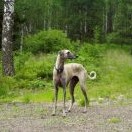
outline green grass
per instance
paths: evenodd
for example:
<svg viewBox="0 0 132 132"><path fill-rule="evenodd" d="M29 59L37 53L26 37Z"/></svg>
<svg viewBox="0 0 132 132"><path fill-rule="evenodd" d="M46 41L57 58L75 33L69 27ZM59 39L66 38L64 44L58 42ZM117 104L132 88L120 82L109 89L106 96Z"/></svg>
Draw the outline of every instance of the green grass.
<svg viewBox="0 0 132 132"><path fill-rule="evenodd" d="M109 50L104 58L103 66L102 67L103 75L101 79L102 84L103 83L106 90L106 91L111 92L113 93L111 94L126 94L124 95L128 96L132 97L131 91L132 85L131 86L132 74L132 60L131 58L132 56L126 53L125 51L121 50L117 50L111 49L113 50Z"/></svg>
<svg viewBox="0 0 132 132"><path fill-rule="evenodd" d="M79 58L71 62L77 62L83 64L86 68L88 72L94 69L97 73L97 80L87 80L87 90L89 98L92 99L99 100L99 98L103 98L116 99L122 94L125 98L132 98L132 82L131 84L132 76L132 57L128 51L128 47L123 49L117 46L111 47L113 46L104 45L98 46L100 45L86 45L89 47L84 47L80 48L79 53ZM27 103L32 102L52 102L54 99L54 91L52 83L52 70L55 62L56 54L42 54L34 55L28 53L24 54L19 54L15 57L16 77L0 77L0 102L23 102ZM78 84L75 90L75 97L76 101L83 105L84 101L83 102L83 97L80 88ZM63 92L60 88L59 95L59 100L63 100ZM67 88L67 100L71 99ZM67 61L70 62L72 61Z"/></svg>
<svg viewBox="0 0 132 132"><path fill-rule="evenodd" d="M113 117L109 119L108 118L108 123L120 123L121 121L121 119L117 117Z"/></svg>
<svg viewBox="0 0 132 132"><path fill-rule="evenodd" d="M28 90L27 94L22 95L24 96L18 97L16 98L16 102L17 100L23 102L28 102L26 103L31 102L52 102L53 100L53 91L51 88L50 90L46 90L42 91L42 90L34 92L35 91L31 91L29 92Z"/></svg>

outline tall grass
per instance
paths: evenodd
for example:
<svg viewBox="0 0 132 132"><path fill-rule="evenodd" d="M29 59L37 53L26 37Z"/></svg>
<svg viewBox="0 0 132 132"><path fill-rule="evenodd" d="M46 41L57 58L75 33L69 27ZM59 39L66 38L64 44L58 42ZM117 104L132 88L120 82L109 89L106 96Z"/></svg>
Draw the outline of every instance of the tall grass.
<svg viewBox="0 0 132 132"><path fill-rule="evenodd" d="M83 44L80 48L76 50L79 55L78 59L72 61L68 61L65 63L72 62L82 63L88 72L95 70L97 73L97 79L92 81L93 80L87 80L87 89L89 98L93 99L104 98L109 98L114 99L121 95L125 96L127 98L132 98L132 82L131 84L132 76L132 57L129 53L126 47L124 49L118 46L112 45L111 46L105 45L97 45ZM28 52L21 54L17 53L15 57L15 63L16 75L13 77L0 77L0 102L20 101L28 103L29 102L38 102L47 101L45 102L53 101L54 97L53 91L54 91L52 83L52 72L57 54L52 53L50 54L40 54L34 55ZM81 90L80 89L78 84L75 90L75 98L78 100L83 99L83 94L80 95ZM60 90L59 99L60 101L62 98L62 90ZM67 93L67 99L70 99L70 95Z"/></svg>
<svg viewBox="0 0 132 132"><path fill-rule="evenodd" d="M115 50L113 49L107 51L105 57L104 55L104 59L103 63L102 68L101 68L103 72L102 74L101 81L105 86L106 88L105 89L109 90L109 91L112 95L115 94L125 94L126 96L130 96L132 97L131 91L132 87L131 83L132 77L132 56L124 51L125 50L117 49ZM107 85L109 87L106 87Z"/></svg>

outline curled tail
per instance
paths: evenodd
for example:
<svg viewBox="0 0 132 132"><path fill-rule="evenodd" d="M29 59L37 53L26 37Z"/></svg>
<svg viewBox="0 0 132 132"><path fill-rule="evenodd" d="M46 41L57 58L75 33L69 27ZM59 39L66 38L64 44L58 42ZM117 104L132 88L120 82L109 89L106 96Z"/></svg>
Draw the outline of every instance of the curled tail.
<svg viewBox="0 0 132 132"><path fill-rule="evenodd" d="M96 79L96 72L95 71L91 71L89 75L88 74L88 78L92 80Z"/></svg>

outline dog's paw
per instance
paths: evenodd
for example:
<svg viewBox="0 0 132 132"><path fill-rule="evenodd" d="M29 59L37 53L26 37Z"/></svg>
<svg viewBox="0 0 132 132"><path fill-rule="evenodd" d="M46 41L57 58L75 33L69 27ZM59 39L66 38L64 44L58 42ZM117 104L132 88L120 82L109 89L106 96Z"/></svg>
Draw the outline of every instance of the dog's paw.
<svg viewBox="0 0 132 132"><path fill-rule="evenodd" d="M81 113L87 113L87 110L85 110Z"/></svg>
<svg viewBox="0 0 132 132"><path fill-rule="evenodd" d="M71 111L71 109L69 109L68 108L67 113L70 113Z"/></svg>
<svg viewBox="0 0 132 132"><path fill-rule="evenodd" d="M65 117L66 117L66 113L63 113L62 116Z"/></svg>
<svg viewBox="0 0 132 132"><path fill-rule="evenodd" d="M66 112L64 113L67 113L71 112L69 109L64 111Z"/></svg>
<svg viewBox="0 0 132 132"><path fill-rule="evenodd" d="M66 111L64 109L63 112L62 116L65 117L66 117Z"/></svg>
<svg viewBox="0 0 132 132"><path fill-rule="evenodd" d="M56 114L54 112L50 115L52 116L55 116Z"/></svg>

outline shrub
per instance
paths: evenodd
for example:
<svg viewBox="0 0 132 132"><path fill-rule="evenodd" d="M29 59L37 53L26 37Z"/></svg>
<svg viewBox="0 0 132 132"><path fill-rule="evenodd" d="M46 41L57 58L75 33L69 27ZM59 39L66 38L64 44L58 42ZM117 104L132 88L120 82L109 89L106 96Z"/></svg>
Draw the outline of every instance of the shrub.
<svg viewBox="0 0 132 132"><path fill-rule="evenodd" d="M16 71L20 71L24 66L26 61L32 56L32 54L28 52L24 53L23 51L23 53L19 52L16 52L15 55L15 63Z"/></svg>
<svg viewBox="0 0 132 132"><path fill-rule="evenodd" d="M17 68L15 78L18 79L29 80L33 80L37 78L43 78L41 79L46 78L51 78L52 74L53 65L54 61L54 55L39 54L40 55L35 56L28 53L24 54L20 54L16 60L16 70ZM27 56L28 55L30 56Z"/></svg>
<svg viewBox="0 0 132 132"><path fill-rule="evenodd" d="M16 87L17 85L15 79L12 77L1 77L0 80L0 97L4 97L10 94L9 91L10 93L10 89L12 89Z"/></svg>
<svg viewBox="0 0 132 132"><path fill-rule="evenodd" d="M35 89L38 88L36 89L40 88L44 88L46 84L44 80L39 79L35 79L37 80L30 81L30 83L28 87L34 89Z"/></svg>
<svg viewBox="0 0 132 132"><path fill-rule="evenodd" d="M47 53L57 51L61 49L68 48L72 47L70 43L70 41L67 37L66 34L59 30L50 30L46 31L41 31L38 33L34 35L30 35L26 37L25 37L24 41L25 45L24 46L24 50L29 51L35 54L41 52Z"/></svg>
<svg viewBox="0 0 132 132"><path fill-rule="evenodd" d="M122 34L115 32L108 34L106 38L107 43L111 43L120 44L131 44L132 40L132 38L127 36L125 36Z"/></svg>
<svg viewBox="0 0 132 132"><path fill-rule="evenodd" d="M113 43L119 43L119 34L117 33L111 33L107 35L106 39L107 43L110 43L108 44Z"/></svg>
<svg viewBox="0 0 132 132"><path fill-rule="evenodd" d="M100 43L101 41L101 31L99 27L97 25L94 30L94 43Z"/></svg>
<svg viewBox="0 0 132 132"><path fill-rule="evenodd" d="M16 66L15 64L17 71L16 69L16 74L14 78L17 80L17 84L19 89L31 89L40 88L44 88L46 83L45 82L44 80L51 80L52 78L52 72L54 61L55 54L39 54L35 56L35 55L28 53L25 54L19 54L16 58L15 56L16 62ZM21 62L24 62L24 64L21 64ZM27 56L28 55L30 56Z"/></svg>
<svg viewBox="0 0 132 132"><path fill-rule="evenodd" d="M105 47L97 44L98 45L94 45L85 43L80 49L79 52L79 59L78 57L79 63L85 64L83 65L86 65L87 68L87 64L89 64L88 66L90 69L90 67L94 68L96 65L96 68L99 64L100 66L100 60L102 57L103 53L105 49Z"/></svg>
<svg viewBox="0 0 132 132"><path fill-rule="evenodd" d="M1 83L0 92L0 98L2 96L6 96L8 94L9 88L8 90L8 85L4 83L2 85Z"/></svg>

